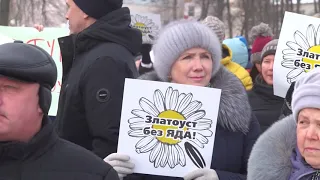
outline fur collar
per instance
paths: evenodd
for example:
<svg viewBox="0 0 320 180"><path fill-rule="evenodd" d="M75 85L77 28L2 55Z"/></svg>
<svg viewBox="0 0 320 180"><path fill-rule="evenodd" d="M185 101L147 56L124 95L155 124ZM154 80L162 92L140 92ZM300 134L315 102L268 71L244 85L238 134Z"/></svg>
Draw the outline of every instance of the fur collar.
<svg viewBox="0 0 320 180"><path fill-rule="evenodd" d="M222 66L217 73L211 80L211 87L216 88L222 90L221 95L219 111L218 116L218 123L224 128L234 132L241 132L245 134L249 131L249 127L251 120L251 108L248 101L247 94L242 84L239 79L223 67ZM145 80L162 81L158 77L155 71L153 71L143 75L138 78L140 79Z"/></svg>
<svg viewBox="0 0 320 180"><path fill-rule="evenodd" d="M278 121L271 126L265 133L260 136L253 148L248 162L248 171L247 180L281 180L288 179L290 175L292 169L291 160L290 160L293 150L296 146L296 125L292 115Z"/></svg>

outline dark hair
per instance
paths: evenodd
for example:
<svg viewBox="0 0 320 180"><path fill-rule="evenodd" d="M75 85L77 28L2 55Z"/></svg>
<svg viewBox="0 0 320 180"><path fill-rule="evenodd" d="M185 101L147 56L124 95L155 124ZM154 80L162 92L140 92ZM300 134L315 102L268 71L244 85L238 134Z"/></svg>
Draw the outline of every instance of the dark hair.
<svg viewBox="0 0 320 180"><path fill-rule="evenodd" d="M250 72L250 75L252 79L252 82L255 83L256 78L259 74L259 72L255 64L253 64L253 66Z"/></svg>

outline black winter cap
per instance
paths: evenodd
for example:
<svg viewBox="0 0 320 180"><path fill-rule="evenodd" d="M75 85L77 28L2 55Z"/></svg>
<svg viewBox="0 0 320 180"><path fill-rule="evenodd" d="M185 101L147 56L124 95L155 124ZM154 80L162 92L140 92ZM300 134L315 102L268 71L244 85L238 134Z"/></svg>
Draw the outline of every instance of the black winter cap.
<svg viewBox="0 0 320 180"><path fill-rule="evenodd" d="M89 16L95 18L95 19L99 19L104 16L113 11L121 8L123 4L123 0L74 0L75 4L85 13Z"/></svg>

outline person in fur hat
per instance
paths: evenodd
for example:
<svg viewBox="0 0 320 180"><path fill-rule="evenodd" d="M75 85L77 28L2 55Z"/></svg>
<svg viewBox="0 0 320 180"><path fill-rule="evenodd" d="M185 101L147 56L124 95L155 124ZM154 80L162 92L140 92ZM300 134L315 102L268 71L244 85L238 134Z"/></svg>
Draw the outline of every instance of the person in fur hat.
<svg viewBox="0 0 320 180"><path fill-rule="evenodd" d="M292 110L293 114L275 123L262 135L260 137L254 146L248 162L248 180L320 180L320 95L320 69L315 69L296 81L292 97Z"/></svg>
<svg viewBox="0 0 320 180"><path fill-rule="evenodd" d="M145 74L139 78L145 80L175 83L212 88L217 88L222 90L215 137L215 144L213 149L212 162L210 168L204 169L199 169L188 173L183 179L186 180L225 180L229 179L246 180L247 161L253 145L260 134L260 128L258 123L251 110L245 89L239 80L220 63L221 57L221 44L215 33L206 26L198 22L184 20L171 23L167 27L163 29L153 47L154 57L154 71ZM114 153L104 159L114 167L121 178L132 174L134 166L127 155ZM180 178L146 175L137 175L139 180L179 180ZM128 180L134 177L127 176Z"/></svg>
<svg viewBox="0 0 320 180"><path fill-rule="evenodd" d="M250 58L251 63L253 66L251 72L250 70L250 75L252 79L253 83L255 81L256 77L261 71L261 61L262 63L261 54L262 50L266 44L272 40L273 39L273 35L272 30L269 26L269 25L264 23L260 23L260 24L253 27L250 32L249 35L252 42L252 46Z"/></svg>

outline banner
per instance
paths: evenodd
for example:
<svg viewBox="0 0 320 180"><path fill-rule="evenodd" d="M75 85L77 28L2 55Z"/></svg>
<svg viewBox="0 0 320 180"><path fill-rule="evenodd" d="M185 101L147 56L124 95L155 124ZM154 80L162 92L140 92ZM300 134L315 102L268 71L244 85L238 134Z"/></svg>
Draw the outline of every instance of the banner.
<svg viewBox="0 0 320 180"><path fill-rule="evenodd" d="M273 78L274 94L281 97L285 97L290 84L306 74L306 73L315 68L320 67L320 19L316 18L289 12L285 12L284 20L283 21L280 35L277 50L275 57L273 73Z"/></svg>
<svg viewBox="0 0 320 180"><path fill-rule="evenodd" d="M212 88L194 86L132 79L126 79L123 100L120 130L118 145L118 153L129 155L131 160L135 165L134 172L136 173L178 177L183 177L188 173L199 168L210 168L215 138L216 126L221 93L221 90Z"/></svg>
<svg viewBox="0 0 320 180"><path fill-rule="evenodd" d="M52 101L49 113L50 116L56 116L58 105L59 96L61 87L62 71L62 65L61 61L62 59L59 44L57 38L69 35L69 29L65 28L44 28L44 31L40 32L32 27L14 27L0 26L0 32L1 36L5 36L11 38L15 40L20 40L26 43L36 45L44 49L52 56L55 61L58 71L58 78L56 84L52 90L51 89L52 95Z"/></svg>
<svg viewBox="0 0 320 180"><path fill-rule="evenodd" d="M143 36L143 43L146 43L153 44L154 39L156 38L158 34L161 27L161 19L159 14L143 13L137 13L131 12L131 26L141 31Z"/></svg>

